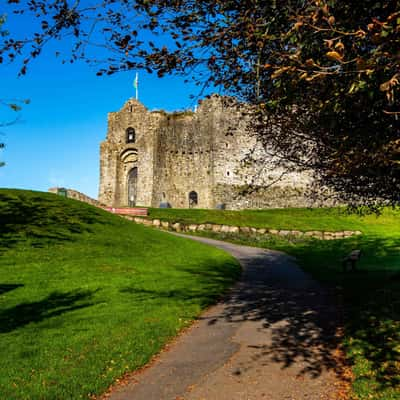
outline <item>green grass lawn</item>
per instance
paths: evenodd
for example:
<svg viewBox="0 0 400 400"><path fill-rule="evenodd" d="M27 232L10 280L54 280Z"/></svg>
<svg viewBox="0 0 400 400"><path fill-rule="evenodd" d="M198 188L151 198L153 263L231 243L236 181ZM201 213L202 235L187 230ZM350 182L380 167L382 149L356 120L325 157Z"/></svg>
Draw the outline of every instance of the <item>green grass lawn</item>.
<svg viewBox="0 0 400 400"><path fill-rule="evenodd" d="M345 309L345 326L344 347L348 360L352 366L354 377L352 388L352 398L362 400L400 400L400 211L385 209L381 216L371 215L362 217L350 215L339 209L318 209L314 210L294 209L286 210L240 211L238 221L231 225L241 225L287 229L306 230L322 229L330 231L349 229L362 231L363 235L342 240L324 241L313 239L288 239L272 236L268 238L246 237L242 235L203 233L201 234L243 244L280 250L295 256L303 269L325 284L336 287L338 295L342 298ZM361 249L363 254L359 264L359 272L342 273L341 258L353 249ZM229 223L235 212L224 212L218 217L218 211L212 211L209 218L205 216L209 213L195 210L192 219L203 222ZM183 218L184 214L190 215L191 210L166 210L166 214L175 212ZM254 219L258 214L259 220Z"/></svg>
<svg viewBox="0 0 400 400"><path fill-rule="evenodd" d="M138 225L86 204L45 193L0 189L0 399L87 399L90 395L102 393L116 378L145 364L166 343L232 284L241 272L238 263L225 252Z"/></svg>
<svg viewBox="0 0 400 400"><path fill-rule="evenodd" d="M395 218L400 218L400 213L390 209L385 209L379 217L375 214L371 214L361 217L355 214L349 212L344 208L317 208L313 209L309 208L254 210L231 211L196 209L161 209L149 208L149 216L150 218L183 223L188 224L202 224L209 223L260 228L282 229L306 231L315 230L333 231L350 230L359 230L374 233L379 230L391 229Z"/></svg>

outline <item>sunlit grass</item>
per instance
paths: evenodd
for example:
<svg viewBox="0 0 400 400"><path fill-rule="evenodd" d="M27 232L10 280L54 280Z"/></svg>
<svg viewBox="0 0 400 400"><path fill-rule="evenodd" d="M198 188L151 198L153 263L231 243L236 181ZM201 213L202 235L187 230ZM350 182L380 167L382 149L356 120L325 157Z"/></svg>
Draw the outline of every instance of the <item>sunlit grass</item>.
<svg viewBox="0 0 400 400"><path fill-rule="evenodd" d="M238 263L224 252L204 245L146 228L85 204L44 193L0 189L0 399L87 399L89 395L102 393L116 378L145 364L169 340L221 294L237 278L240 271Z"/></svg>
<svg viewBox="0 0 400 400"><path fill-rule="evenodd" d="M348 212L347 208L294 208L259 210L241 210L241 211L193 209L161 209L149 208L149 217L169 221L180 222L188 224L194 223L199 224L212 223L239 226L247 226L259 228L284 229L305 231L314 230L336 231L345 230L361 230L367 232L373 232L380 231L392 226L394 217L400 219L400 212L392 209L384 209L380 215L371 214L360 216Z"/></svg>

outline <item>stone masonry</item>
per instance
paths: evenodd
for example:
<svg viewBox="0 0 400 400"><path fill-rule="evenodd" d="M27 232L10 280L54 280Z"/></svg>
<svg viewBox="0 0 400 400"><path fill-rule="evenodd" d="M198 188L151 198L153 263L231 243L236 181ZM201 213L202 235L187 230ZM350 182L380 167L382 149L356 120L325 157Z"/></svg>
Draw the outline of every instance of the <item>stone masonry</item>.
<svg viewBox="0 0 400 400"><path fill-rule="evenodd" d="M231 98L214 95L201 102L196 112L183 112L167 113L163 111L148 111L144 105L134 99L129 99L120 111L109 113L107 139L101 144L100 155L100 178L99 201L109 206L117 207L132 206L146 206L159 207L161 203L177 208L206 208L225 207L229 209L295 207L306 207L314 205L306 194L306 189L312 183L311 174L292 172L286 173L265 161L264 150L249 131L246 115L246 105L241 105ZM244 162L249 153L259 155L263 162ZM251 192L244 190L250 183L258 186L258 190Z"/></svg>
<svg viewBox="0 0 400 400"><path fill-rule="evenodd" d="M225 225L206 223L208 224L186 224L181 222L165 221L157 219L129 216L123 216L127 219L143 225L151 226L159 229L168 230L176 232L184 232L188 233L195 232L211 232L215 234L241 235L250 237L254 236L261 237L279 236L294 239L311 239L328 240L345 239L354 236L362 235L362 231L338 231L334 232L330 231L310 231L288 230L284 230L238 226Z"/></svg>
<svg viewBox="0 0 400 400"><path fill-rule="evenodd" d="M60 190L64 191L67 198L71 198L77 200L90 204L97 207L100 207L105 206L97 200L94 199L78 191L71 189L61 188L57 187L53 187L53 188L48 189L48 192L56 194L58 194Z"/></svg>

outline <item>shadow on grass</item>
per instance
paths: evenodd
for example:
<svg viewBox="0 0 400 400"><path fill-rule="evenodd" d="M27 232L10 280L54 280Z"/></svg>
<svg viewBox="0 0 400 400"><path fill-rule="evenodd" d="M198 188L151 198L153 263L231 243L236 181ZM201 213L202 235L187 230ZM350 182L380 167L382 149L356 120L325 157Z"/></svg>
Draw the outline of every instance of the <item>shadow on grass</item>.
<svg viewBox="0 0 400 400"><path fill-rule="evenodd" d="M0 333L8 333L31 323L37 323L45 320L54 317L76 310L91 306L95 303L88 302L94 293L93 291L70 291L72 292L63 293L55 292L51 294L44 299L39 301L23 303L13 307L4 310L0 310Z"/></svg>
<svg viewBox="0 0 400 400"><path fill-rule="evenodd" d="M20 242L29 241L29 244L34 247L43 247L50 243L70 241L74 239L73 234L79 234L90 230L90 226L99 220L99 211L94 208L91 208L77 202L72 202L65 199L57 198L48 194L13 191L0 192L0 253L6 249L12 247Z"/></svg>
<svg viewBox="0 0 400 400"><path fill-rule="evenodd" d="M220 289L218 285L207 285L202 289L178 289L154 290L141 288L137 288L132 286L121 289L120 292L124 294L129 294L131 297L131 301L139 302L154 301L160 301L160 303L165 303L165 301L169 299L174 301L190 302L194 301L203 308L215 303L221 298Z"/></svg>
<svg viewBox="0 0 400 400"><path fill-rule="evenodd" d="M376 392L383 392L387 390L400 390L400 238L392 237L388 238L365 237L352 241L323 242L308 248L301 249L297 255L303 265L319 279L336 285L345 307L346 349L350 361L361 366L364 372L356 376L356 384L367 387L374 387ZM357 272L343 273L337 259L339 254L344 254L350 247L362 249L363 254ZM328 267L324 272L322 266Z"/></svg>
<svg viewBox="0 0 400 400"><path fill-rule="evenodd" d="M22 284L0 284L0 295L1 295L8 292L18 288L25 286Z"/></svg>
<svg viewBox="0 0 400 400"><path fill-rule="evenodd" d="M183 287L177 287L178 283L175 279L170 286L168 281L160 282L157 289L153 288L149 289L134 285L120 289L120 292L131 296L131 300L139 302L160 300L163 302L168 299L189 302L194 301L203 308L215 303L222 297L222 293L226 292L236 280L240 277L241 271L236 262L216 262L214 258L199 264L194 267L184 266L177 267L178 270L189 274L193 277L189 286Z"/></svg>
<svg viewBox="0 0 400 400"><path fill-rule="evenodd" d="M260 347L260 356L268 355L288 367L296 359L302 359L306 365L304 372L317 376L323 368L337 369L336 361L331 354L339 342L334 333L341 323L328 307L337 299L344 309L343 322L345 330L345 348L349 363L363 366L364 372L356 375L355 380L364 382L364 389L372 393L372 387L376 393L399 390L400 382L400 237L359 237L346 240L326 241L313 240L309 241L289 240L270 241L238 236L226 236L222 239L243 244L268 248L277 248L295 256L304 269L325 285L325 293L331 293L331 301L326 302L317 291L284 290L286 283L268 286L269 277L252 288L243 288L231 305L231 314L237 317L262 319L266 325L279 324L273 328L273 342L271 346ZM341 259L353 249L361 249L362 255L357 272L342 272Z"/></svg>

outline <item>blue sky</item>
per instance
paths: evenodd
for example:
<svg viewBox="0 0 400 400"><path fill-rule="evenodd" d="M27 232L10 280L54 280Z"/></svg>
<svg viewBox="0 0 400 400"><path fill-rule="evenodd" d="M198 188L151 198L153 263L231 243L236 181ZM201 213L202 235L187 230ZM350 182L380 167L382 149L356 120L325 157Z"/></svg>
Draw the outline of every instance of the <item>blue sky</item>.
<svg viewBox="0 0 400 400"><path fill-rule="evenodd" d="M0 151L0 161L6 161L6 166L0 168L0 187L19 188L47 191L49 187L62 186L79 190L93 197L98 196L99 164L99 146L101 141L105 139L107 127L107 112L119 110L127 99L134 96L133 82L135 71L104 77L96 77L96 70L82 63L63 65L49 51L44 53L30 65L27 75L17 78L18 66L11 64L0 64L0 99L30 99L31 103L25 106L19 116L20 120L14 125L1 129L0 142L5 142L6 148ZM199 89L193 85L183 83L184 78L174 77L157 78L156 74L149 74L139 71L140 101L150 109L162 108L169 111L187 108L194 105L189 95L198 93ZM0 122L9 119L14 116L0 109ZM61 51L66 44L56 44ZM24 29L21 23L18 29Z"/></svg>

